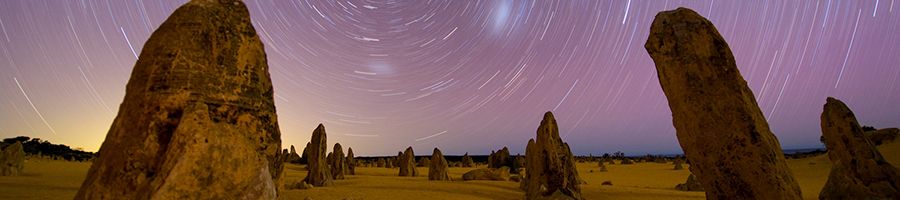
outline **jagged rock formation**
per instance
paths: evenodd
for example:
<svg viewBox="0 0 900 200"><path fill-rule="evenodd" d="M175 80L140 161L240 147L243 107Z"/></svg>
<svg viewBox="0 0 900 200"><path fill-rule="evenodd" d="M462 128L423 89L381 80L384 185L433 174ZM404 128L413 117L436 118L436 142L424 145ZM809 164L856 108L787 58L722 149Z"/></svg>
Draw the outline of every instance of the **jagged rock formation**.
<svg viewBox="0 0 900 200"><path fill-rule="evenodd" d="M696 180L694 175L690 174L687 179L685 183L675 185L675 189L683 191L704 191L703 187L700 183L700 182Z"/></svg>
<svg viewBox="0 0 900 200"><path fill-rule="evenodd" d="M415 156L412 147L408 147L401 156L398 160L399 160L399 176L409 176L414 177L418 175L417 168L416 170Z"/></svg>
<svg viewBox="0 0 900 200"><path fill-rule="evenodd" d="M472 170L463 174L463 180L488 180L501 181L505 181L509 180L510 176L508 167L503 166L499 168L481 168Z"/></svg>
<svg viewBox="0 0 900 200"><path fill-rule="evenodd" d="M475 167L475 164L473 159L469 156L467 152L466 152L463 157L461 163L461 167Z"/></svg>
<svg viewBox="0 0 900 200"><path fill-rule="evenodd" d="M276 162L282 152L280 134L264 47L254 29L246 6L238 0L195 0L185 4L173 12L169 18L159 26L145 43L126 87L125 96L118 113L75 199L275 199L278 195L277 182L283 168L280 162Z"/></svg>
<svg viewBox="0 0 900 200"><path fill-rule="evenodd" d="M503 166L507 166L507 167L511 166L510 152L509 152L508 148L504 146L501 150L499 150L494 153L490 154L488 162L488 167L491 168L499 168Z"/></svg>
<svg viewBox="0 0 900 200"><path fill-rule="evenodd" d="M333 185L333 175L328 165L325 152L327 151L327 139L325 127L321 123L314 131L310 143L307 147L308 149L308 173L306 177L303 181L317 187L328 186Z"/></svg>
<svg viewBox="0 0 900 200"><path fill-rule="evenodd" d="M526 178L525 183L526 199L562 198L571 199L582 199L580 186L581 182L576 169L574 157L571 152L569 146L560 139L556 121L551 112L546 112L537 130L536 140L534 139L529 140L526 149Z"/></svg>
<svg viewBox="0 0 900 200"><path fill-rule="evenodd" d="M333 148L332 154L331 152L328 157L328 161L333 179L338 180L345 179L345 175L348 170L347 167L344 154L342 148L342 146L338 143L336 143Z"/></svg>
<svg viewBox="0 0 900 200"><path fill-rule="evenodd" d="M825 145L828 151L828 156L833 164L827 182L819 195L819 199L900 199L900 171L885 160L872 142L867 139L858 123L854 113L840 100L828 97L821 118L821 125Z"/></svg>
<svg viewBox="0 0 900 200"><path fill-rule="evenodd" d="M348 147L348 151L346 159L347 169L347 174L350 175L355 175L355 168L358 164L356 159L354 158L354 154L352 148Z"/></svg>
<svg viewBox="0 0 900 200"><path fill-rule="evenodd" d="M690 9L679 8L673 11L659 12L653 21L645 48L655 62L660 82L672 113L677 136L686 156L691 161L691 170L706 190L707 199L801 199L800 188L786 164L779 142L770 130L752 92L740 74L731 51L712 23Z"/></svg>
<svg viewBox="0 0 900 200"><path fill-rule="evenodd" d="M433 153L430 160L428 174L429 180L446 181L450 181L448 165L447 161L444 157L442 153L438 148L434 148Z"/></svg>
<svg viewBox="0 0 900 200"><path fill-rule="evenodd" d="M23 173L25 158L25 154L24 149L22 143L17 142L2 148L2 152L0 152L0 176L17 176Z"/></svg>
<svg viewBox="0 0 900 200"><path fill-rule="evenodd" d="M301 157L299 163L302 164L309 164L309 160L308 151L311 144L309 141L306 146L305 146L301 155Z"/></svg>
<svg viewBox="0 0 900 200"><path fill-rule="evenodd" d="M290 152L286 155L288 156L286 160L287 162L292 163L300 163L301 158L299 154L296 151L294 146L292 144L290 147Z"/></svg>

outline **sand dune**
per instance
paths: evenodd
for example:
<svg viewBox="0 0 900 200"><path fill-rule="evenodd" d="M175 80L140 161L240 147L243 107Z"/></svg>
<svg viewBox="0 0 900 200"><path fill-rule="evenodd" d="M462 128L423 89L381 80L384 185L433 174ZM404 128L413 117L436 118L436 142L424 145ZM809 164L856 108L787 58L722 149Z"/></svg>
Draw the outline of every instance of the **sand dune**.
<svg viewBox="0 0 900 200"><path fill-rule="evenodd" d="M520 199L525 195L518 187L519 183L506 181L460 181L462 174L476 168L450 168L450 176L456 181L427 181L427 168L419 167L419 177L397 177L398 169L357 167L357 175L348 175L345 180L336 180L333 187L318 187L306 190L286 190L280 194L286 199L366 199ZM579 174L589 184L583 185L582 192L585 199L705 199L704 192L686 192L673 189L674 185L683 182L689 173L687 170L672 170L672 164L646 163L639 163L632 165L607 165L609 172L599 172L596 163L578 163ZM0 199L72 199L77 191L91 163L71 162L33 159L27 161L24 176L0 177ZM788 163L803 192L803 199L816 199L827 178L831 165L825 154L813 157L800 159L789 159ZM900 165L900 143L894 142L879 146L880 151L891 164ZM287 164L285 171L285 180L289 182L303 179L306 175L306 171L302 165ZM601 186L600 183L609 180L614 186Z"/></svg>

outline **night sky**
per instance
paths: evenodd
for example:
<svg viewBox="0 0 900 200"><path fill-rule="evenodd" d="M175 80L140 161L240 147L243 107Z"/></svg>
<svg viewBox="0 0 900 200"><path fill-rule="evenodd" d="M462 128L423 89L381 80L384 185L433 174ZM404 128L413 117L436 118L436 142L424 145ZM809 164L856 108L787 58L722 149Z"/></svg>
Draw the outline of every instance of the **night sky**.
<svg viewBox="0 0 900 200"><path fill-rule="evenodd" d="M729 43L741 72L756 96L759 106L784 148L821 148L819 118L826 96L834 96L849 104L862 124L880 128L900 126L900 12L900 6L889 0L805 1L644 1L632 0L438 1L305 1L267 0L247 2L256 30L266 47L284 148L294 143L301 150L319 122L326 126L329 143L339 142L359 155L392 155L410 145L423 155L437 146L446 154L486 154L507 144L513 154L522 153L527 140L533 137L544 112L553 111L560 126L561 135L575 154L598 154L620 150L631 155L650 153L680 153L669 110L652 61L643 48L654 16L660 11L688 6L711 20ZM0 0L0 137L26 135L93 151L99 148L121 103L130 73L146 39L184 1L60 0L54 1Z"/></svg>

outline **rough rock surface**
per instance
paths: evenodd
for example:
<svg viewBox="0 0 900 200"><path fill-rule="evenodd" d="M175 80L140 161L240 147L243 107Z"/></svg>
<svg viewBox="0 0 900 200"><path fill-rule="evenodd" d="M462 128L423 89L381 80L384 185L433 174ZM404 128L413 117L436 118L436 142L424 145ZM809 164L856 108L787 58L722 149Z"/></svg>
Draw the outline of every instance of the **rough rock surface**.
<svg viewBox="0 0 900 200"><path fill-rule="evenodd" d="M581 195L580 180L578 173L575 166L575 161L568 145L561 140L556 121L551 112L546 112L537 130L536 139L530 139L526 147L526 178L525 183L526 199L542 199L563 194L569 198L574 199L582 199Z"/></svg>
<svg viewBox="0 0 900 200"><path fill-rule="evenodd" d="M704 191L703 186L696 180L694 175L690 174L687 179L685 183L675 185L675 189L683 191Z"/></svg>
<svg viewBox="0 0 900 200"><path fill-rule="evenodd" d="M828 180L819 195L819 199L900 199L900 171L885 160L872 142L866 138L853 113L844 103L839 100L828 97L821 118L821 124L825 145L828 151L828 156L833 164Z"/></svg>
<svg viewBox="0 0 900 200"><path fill-rule="evenodd" d="M346 159L347 169L347 174L350 175L355 175L355 168L358 164L356 158L355 160L354 154L352 148L348 147L348 151Z"/></svg>
<svg viewBox="0 0 900 200"><path fill-rule="evenodd" d="M509 172L509 168L504 166L499 168L481 168L472 170L463 174L463 180L486 180L505 181L509 180L510 176Z"/></svg>
<svg viewBox="0 0 900 200"><path fill-rule="evenodd" d="M15 143L2 148L2 152L0 152L0 176L17 176L22 174L24 167L25 158L25 154L23 146L19 141Z"/></svg>
<svg viewBox="0 0 900 200"><path fill-rule="evenodd" d="M308 173L306 177L303 181L317 187L328 186L333 184L333 175L328 165L325 152L327 151L327 137L325 127L321 123L314 131L309 145L307 146L308 150Z"/></svg>
<svg viewBox="0 0 900 200"><path fill-rule="evenodd" d="M497 151L489 156L488 167L491 168L499 168L503 166L507 166L507 167L511 166L511 163L512 159L510 159L510 153L507 147L503 147L502 149Z"/></svg>
<svg viewBox="0 0 900 200"><path fill-rule="evenodd" d="M602 172L606 172L608 171L607 167L604 163L603 161L600 161L598 165L599 165L599 171Z"/></svg>
<svg viewBox="0 0 900 200"><path fill-rule="evenodd" d="M271 82L264 48L252 25L248 9L240 0L194 0L185 4L173 12L152 34L146 42L133 69L118 113L75 199L274 199L278 196L277 182L283 167L278 160L282 151Z"/></svg>
<svg viewBox="0 0 900 200"><path fill-rule="evenodd" d="M786 164L779 142L770 130L752 92L738 70L731 50L711 22L690 9L679 8L673 11L659 12L653 21L645 48L655 63L660 83L673 115L673 122L680 145L691 162L691 170L704 187L708 199L801 199L800 188Z"/></svg>
<svg viewBox="0 0 900 200"><path fill-rule="evenodd" d="M339 143L335 143L332 153L328 157L328 161L333 179L338 180L345 179L345 175L348 169L346 164L345 157L342 147Z"/></svg>
<svg viewBox="0 0 900 200"><path fill-rule="evenodd" d="M303 150L303 152L299 155L301 155L300 162L300 164L307 164L309 163L308 158L309 160L308 151L311 144L309 141Z"/></svg>
<svg viewBox="0 0 900 200"><path fill-rule="evenodd" d="M429 180L450 181L448 165L447 161L440 150L438 148L434 148L433 153L430 160L428 174Z"/></svg>
<svg viewBox="0 0 900 200"><path fill-rule="evenodd" d="M473 159L469 156L467 152L466 152L463 157L461 162L461 166L464 167L475 167L475 164Z"/></svg>
<svg viewBox="0 0 900 200"><path fill-rule="evenodd" d="M294 163L300 163L301 157L296 151L295 147L292 144L290 147L290 152L286 155L288 156L287 161L287 162Z"/></svg>
<svg viewBox="0 0 900 200"><path fill-rule="evenodd" d="M896 128L883 128L885 129L880 129L873 131L866 132L866 135L871 142L875 145L879 145L895 141L898 136L900 136L900 129Z"/></svg>
<svg viewBox="0 0 900 200"><path fill-rule="evenodd" d="M399 176L409 176L413 177L418 176L418 173L416 167L414 151L413 151L412 147L408 147L401 156L398 163L399 163Z"/></svg>

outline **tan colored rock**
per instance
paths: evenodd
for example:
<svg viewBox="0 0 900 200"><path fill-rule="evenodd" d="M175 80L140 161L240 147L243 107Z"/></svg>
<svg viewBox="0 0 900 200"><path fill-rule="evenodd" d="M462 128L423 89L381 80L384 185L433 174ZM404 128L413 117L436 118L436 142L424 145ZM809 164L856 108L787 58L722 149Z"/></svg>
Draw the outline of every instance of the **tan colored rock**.
<svg viewBox="0 0 900 200"><path fill-rule="evenodd" d="M415 157L412 147L408 147L405 151L401 156L399 160L399 176L408 176L413 177L418 176L418 173L416 168Z"/></svg>
<svg viewBox="0 0 900 200"><path fill-rule="evenodd" d="M461 163L461 167L475 167L475 164L473 159L469 156L467 152L466 152L463 157Z"/></svg>
<svg viewBox="0 0 900 200"><path fill-rule="evenodd" d="M348 171L345 159L346 159L343 152L342 147L339 143L335 143L332 153L328 157L328 161L333 179L337 180L341 180L345 179L345 175Z"/></svg>
<svg viewBox="0 0 900 200"><path fill-rule="evenodd" d="M660 82L673 116L673 122L680 144L691 164L691 170L706 190L707 199L801 199L800 188L786 164L779 142L769 129L768 125L756 102L754 95L740 74L731 51L712 23L690 9L680 8L673 11L659 12L653 21L645 48L655 62Z"/></svg>
<svg viewBox="0 0 900 200"><path fill-rule="evenodd" d="M673 166L673 170L682 170L683 168L683 160L681 159L675 159L674 163L673 161L674 168Z"/></svg>
<svg viewBox="0 0 900 200"><path fill-rule="evenodd" d="M301 156L299 164L309 164L308 151L311 144L309 141L303 150L303 152L299 155Z"/></svg>
<svg viewBox="0 0 900 200"><path fill-rule="evenodd" d="M328 165L325 152L327 151L327 137L325 127L321 123L314 131L309 145L307 146L308 150L308 172L306 177L303 181L317 187L328 186L333 185L333 175Z"/></svg>
<svg viewBox="0 0 900 200"><path fill-rule="evenodd" d="M302 181L295 181L295 182L290 184L285 187L288 189L309 189L314 188L314 186L307 183L308 182Z"/></svg>
<svg viewBox="0 0 900 200"><path fill-rule="evenodd" d="M75 199L275 199L278 195L278 179L284 167L277 160L283 153L264 46L254 30L247 7L238 0L193 0L178 8L152 34L146 42L134 67L117 115Z"/></svg>
<svg viewBox="0 0 900 200"><path fill-rule="evenodd" d="M288 157L286 160L287 162L292 163L300 163L301 157L296 151L294 146L292 144L290 147L290 151L287 155Z"/></svg>
<svg viewBox="0 0 900 200"><path fill-rule="evenodd" d="M504 146L501 150L499 150L494 153L490 154L488 163L488 167L491 168L499 168L503 166L505 166L509 167L512 165L512 161L513 161L510 157L510 153L507 147Z"/></svg>
<svg viewBox="0 0 900 200"><path fill-rule="evenodd" d="M582 199L580 186L581 182L575 166L575 160L568 145L561 140L556 121L551 112L546 112L537 131L536 139L530 139L526 147L526 178L525 182L526 199L535 199L558 198L560 194L570 199Z"/></svg>
<svg viewBox="0 0 900 200"><path fill-rule="evenodd" d="M350 175L355 175L355 169L358 164L356 158L355 160L354 154L352 148L348 147L348 151L346 159L347 167L347 174Z"/></svg>
<svg viewBox="0 0 900 200"><path fill-rule="evenodd" d="M447 161L440 150L438 148L434 148L433 153L430 160L428 174L429 180L446 181L450 181L448 165Z"/></svg>
<svg viewBox="0 0 900 200"><path fill-rule="evenodd" d="M823 132L824 142L830 159L833 164L827 181L819 195L819 199L900 199L900 171L885 160L875 146L864 134L854 114L844 103L839 100L829 97L824 107L824 111L821 116L821 127Z"/></svg>
<svg viewBox="0 0 900 200"><path fill-rule="evenodd" d="M606 172L608 171L607 167L604 163L603 161L599 161L598 164L600 169L598 170L601 172Z"/></svg>
<svg viewBox="0 0 900 200"><path fill-rule="evenodd" d="M398 152L398 155L392 158L393 166L395 167L400 167L402 158L403 158L404 154L403 152ZM413 162L415 162L414 160Z"/></svg>
<svg viewBox="0 0 900 200"><path fill-rule="evenodd" d="M687 179L685 183L675 185L675 189L683 191L704 191L703 187L700 183L700 182L696 180L694 175L690 174Z"/></svg>
<svg viewBox="0 0 900 200"><path fill-rule="evenodd" d="M23 143L17 142L2 148L2 152L0 152L0 176L18 176L22 174L24 169L24 164L26 155L22 144Z"/></svg>
<svg viewBox="0 0 900 200"><path fill-rule="evenodd" d="M896 128L882 128L884 129L880 129L873 131L865 132L865 134L872 143L877 146L882 144L889 143L895 141L898 136L899 134L900 136L900 129Z"/></svg>
<svg viewBox="0 0 900 200"><path fill-rule="evenodd" d="M505 181L509 180L510 176L508 167L504 166L500 168L480 168L472 170L463 174L462 178L467 181L470 180L488 180L501 181Z"/></svg>

